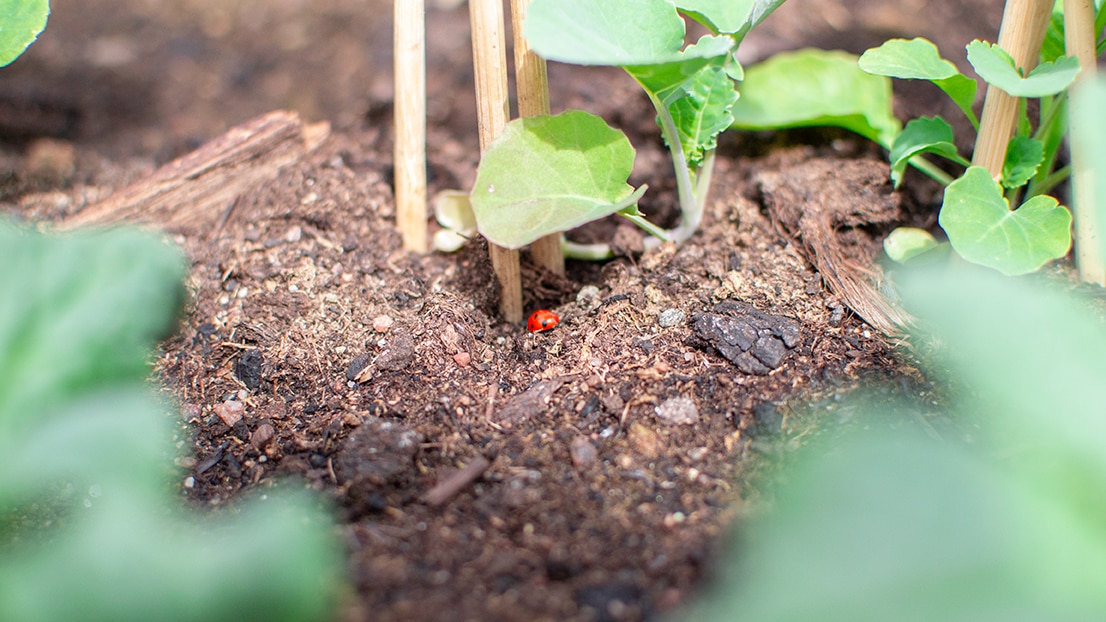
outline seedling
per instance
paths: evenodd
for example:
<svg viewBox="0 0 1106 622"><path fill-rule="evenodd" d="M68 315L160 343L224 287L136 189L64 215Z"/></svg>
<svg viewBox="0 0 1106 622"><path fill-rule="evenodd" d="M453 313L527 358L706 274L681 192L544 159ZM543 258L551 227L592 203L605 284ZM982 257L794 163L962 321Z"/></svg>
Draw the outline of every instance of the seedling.
<svg viewBox="0 0 1106 622"><path fill-rule="evenodd" d="M977 84L940 56L935 45L924 39L892 40L863 54L858 65L869 73L903 79L931 80L957 104L979 133L971 162L957 152L951 125L940 117L912 119L889 146L893 182L898 185L908 164L921 164L925 172L947 184L939 221L955 251L964 258L1011 275L1034 271L1049 261L1066 255L1071 244L1071 213L1047 193L1068 178L1069 168L1055 168L1067 120L1067 91L1081 69L1076 57L1062 55L1063 48L1055 43L1041 47L1041 42L1063 41L1063 13L1048 21L1048 6L1012 9L1009 4L1000 40L1004 47L975 40L967 46L967 60L989 87L982 117L978 122L971 109ZM923 232L912 230L895 233L887 249L892 258L902 261L937 244ZM954 181L921 160L921 154L936 155L968 168ZM1039 100L1038 117L1031 120L1027 101ZM1093 32L1102 31L1101 11ZM1092 28L1089 24L1068 24L1068 28ZM1010 210L1023 197L1020 207ZM1034 68L1039 53L1041 62Z"/></svg>
<svg viewBox="0 0 1106 622"><path fill-rule="evenodd" d="M471 197L479 232L496 245L518 249L534 241L618 212L661 240L686 241L698 227L709 186L717 135L731 125L730 109L738 97L734 81L742 72L733 54L744 35L780 4L782 0L736 2L718 6L709 2L650 0L633 3L602 3L583 0L535 0L528 6L524 29L526 39L535 52L546 59L577 64L621 67L642 87L657 111L660 128L672 156L682 218L676 228L666 231L646 221L636 206L646 187L633 188L627 183L635 152L626 137L592 114L577 111L519 119L510 123L501 137L487 146ZM710 32L691 45L685 45L685 25L682 14L702 23ZM604 256L572 247L566 248L572 255Z"/></svg>

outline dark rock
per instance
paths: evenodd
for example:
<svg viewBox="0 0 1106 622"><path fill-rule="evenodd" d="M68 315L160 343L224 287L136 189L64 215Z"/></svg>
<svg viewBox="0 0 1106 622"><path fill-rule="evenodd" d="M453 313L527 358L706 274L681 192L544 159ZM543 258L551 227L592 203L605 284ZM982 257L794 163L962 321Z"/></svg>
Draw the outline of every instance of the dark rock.
<svg viewBox="0 0 1106 622"><path fill-rule="evenodd" d="M727 300L716 305L712 313L700 313L693 317L692 326L698 336L714 347L721 355L735 364L745 374L765 375L779 367L790 350L801 343L801 333L798 322L792 319L767 313L741 301Z"/></svg>
<svg viewBox="0 0 1106 622"><path fill-rule="evenodd" d="M755 427L755 433L758 435L773 435L779 433L782 428L783 417L774 403L765 401L761 402L754 406L753 411Z"/></svg>
<svg viewBox="0 0 1106 622"><path fill-rule="evenodd" d="M361 354L352 359L347 368L345 373L346 379L353 382L360 372L366 368L371 360L371 356L367 354Z"/></svg>
<svg viewBox="0 0 1106 622"><path fill-rule="evenodd" d="M241 353L235 365L235 376L250 390L256 390L261 386L262 375L263 355L259 349L253 348Z"/></svg>

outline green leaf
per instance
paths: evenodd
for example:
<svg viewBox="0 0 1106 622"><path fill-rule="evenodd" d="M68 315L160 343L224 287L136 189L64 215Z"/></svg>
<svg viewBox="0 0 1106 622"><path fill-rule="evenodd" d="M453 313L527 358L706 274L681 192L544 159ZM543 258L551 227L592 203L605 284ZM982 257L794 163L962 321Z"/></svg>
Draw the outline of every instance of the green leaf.
<svg viewBox="0 0 1106 622"><path fill-rule="evenodd" d="M717 136L734 122L730 109L739 97L733 82L721 67L708 67L699 71L685 87L686 94L671 104L669 109L679 133L684 154L689 166L697 166L702 159L704 152L715 149Z"/></svg>
<svg viewBox="0 0 1106 622"><path fill-rule="evenodd" d="M1037 270L1047 262L1065 255L1071 243L1071 213L1050 196L1035 196L1013 212L998 186L983 167L973 166L960 178L947 187L939 218L939 222L957 253L969 261L993 268L1007 275L1023 274Z"/></svg>
<svg viewBox="0 0 1106 622"><path fill-rule="evenodd" d="M581 111L569 111L558 115L517 119L508 124L502 135L489 145L482 158L470 199L476 216L479 232L493 243L509 248L520 248L545 235L565 231L624 209L629 204L623 204L635 191L627 182L633 166L634 150L622 133L609 127L601 118Z"/></svg>
<svg viewBox="0 0 1106 622"><path fill-rule="evenodd" d="M975 40L967 45L968 59L976 71L987 83L996 87L1015 97L1036 98L1057 94L1071 85L1079 71L1078 59L1068 56L1060 57L1056 61L1043 63L1034 68L1028 75L1023 77L1010 55L997 45Z"/></svg>
<svg viewBox="0 0 1106 622"><path fill-rule="evenodd" d="M884 240L883 247L885 252L891 260L903 265L912 258L937 247L939 243L929 232L922 229L911 227L897 227Z"/></svg>
<svg viewBox="0 0 1106 622"><path fill-rule="evenodd" d="M705 66L725 64L736 44L731 37L708 35L684 49L685 25L674 5L666 0L641 0L633 3L611 2L595 2L591 0L535 0L528 6L524 31L526 39L536 53L548 60L583 65L620 66L632 75L646 90L655 95L667 105L684 82Z"/></svg>
<svg viewBox="0 0 1106 622"><path fill-rule="evenodd" d="M29 45L35 41L46 25L50 11L49 0L0 0L0 67L8 65L21 55Z"/></svg>
<svg viewBox="0 0 1106 622"><path fill-rule="evenodd" d="M684 45L685 26L674 5L666 0L646 0L629 3L621 2L596 2L592 0L533 0L527 7L524 31L526 40L537 54L549 60L584 65L622 66L659 64L683 60L679 52Z"/></svg>
<svg viewBox="0 0 1106 622"><path fill-rule="evenodd" d="M855 56L842 52L807 49L794 52L780 53L757 65L747 68L744 82L740 85L741 97L733 107L734 127L742 129L777 129L793 127L834 126L846 128L889 148L901 127L892 112L891 84L887 78L868 74L858 69Z"/></svg>
<svg viewBox="0 0 1106 622"><path fill-rule="evenodd" d="M909 40L899 39L890 39L877 48L869 49L862 54L858 62L860 67L866 72L883 76L913 80L918 79L931 81L948 95L972 122L978 128L978 122L972 109L977 86L975 81L961 74L954 64L941 57L936 46L928 40L920 37Z"/></svg>
<svg viewBox="0 0 1106 622"><path fill-rule="evenodd" d="M1002 174L1002 185L1006 188L1018 188L1027 183L1029 179L1033 177L1044 158L1044 146L1041 141L1022 136L1014 136L1008 144Z"/></svg>
<svg viewBox="0 0 1106 622"><path fill-rule="evenodd" d="M891 177L897 189L902 179L902 175L910 159L922 153L934 153L967 167L970 163L959 154L953 141L953 131L950 125L939 117L922 117L909 121L904 129L895 139L890 150Z"/></svg>
<svg viewBox="0 0 1106 622"><path fill-rule="evenodd" d="M48 413L51 407L85 391L112 382L142 382L149 372L148 357L154 342L169 335L184 297L181 284L186 270L181 256L152 235L130 230L79 233L63 237L51 237L15 227L0 219L0 265L5 267L0 279L0 385L0 436Z"/></svg>
<svg viewBox="0 0 1106 622"><path fill-rule="evenodd" d="M755 0L675 0L677 8L688 14L701 23L709 27L716 33L735 33L741 31L746 25L754 7Z"/></svg>

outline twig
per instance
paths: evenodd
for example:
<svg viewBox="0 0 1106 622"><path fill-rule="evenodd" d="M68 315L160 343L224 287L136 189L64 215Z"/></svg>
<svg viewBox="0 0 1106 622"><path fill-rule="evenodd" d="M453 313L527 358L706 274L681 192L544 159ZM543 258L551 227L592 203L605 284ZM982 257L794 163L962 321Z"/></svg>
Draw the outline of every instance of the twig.
<svg viewBox="0 0 1106 622"><path fill-rule="evenodd" d="M482 456L478 456L461 469L450 474L432 488L422 495L421 500L431 506L439 506L451 499L461 491L481 477L491 464L489 460Z"/></svg>

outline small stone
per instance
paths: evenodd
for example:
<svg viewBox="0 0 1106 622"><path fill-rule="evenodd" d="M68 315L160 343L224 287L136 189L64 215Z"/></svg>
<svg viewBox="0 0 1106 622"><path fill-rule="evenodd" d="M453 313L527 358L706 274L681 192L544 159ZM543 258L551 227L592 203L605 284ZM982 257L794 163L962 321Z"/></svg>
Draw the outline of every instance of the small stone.
<svg viewBox="0 0 1106 622"><path fill-rule="evenodd" d="M660 327L667 328L675 326L684 322L685 318L684 312L678 309L672 308L663 310L658 317L658 323Z"/></svg>
<svg viewBox="0 0 1106 622"><path fill-rule="evenodd" d="M600 291L598 287L594 285L588 285L581 288L577 294L576 299L576 303L582 307L590 309L595 306L598 302Z"/></svg>
<svg viewBox="0 0 1106 622"><path fill-rule="evenodd" d="M387 347L377 356L376 363L379 368L390 371L401 371L410 365L414 359L414 343L412 337L407 333L402 332L392 337Z"/></svg>
<svg viewBox="0 0 1106 622"><path fill-rule="evenodd" d="M226 426L232 427L242 419L244 412L244 406L243 402L236 400L228 400L214 406L213 411Z"/></svg>
<svg viewBox="0 0 1106 622"><path fill-rule="evenodd" d="M300 241L302 238L302 228L298 225L290 228L285 234L284 239L286 242L293 243Z"/></svg>
<svg viewBox="0 0 1106 622"><path fill-rule="evenodd" d="M594 445L586 437L578 436L573 438L570 444L570 452L572 461L574 466L581 469L590 467L595 464L598 458L598 453Z"/></svg>
<svg viewBox="0 0 1106 622"><path fill-rule="evenodd" d="M390 329L394 322L392 317L385 315L374 317L372 323L373 330L378 333L385 333Z"/></svg>
<svg viewBox="0 0 1106 622"><path fill-rule="evenodd" d="M195 484L195 479L193 476L189 476L184 480L183 484L185 488L190 489L194 488Z"/></svg>
<svg viewBox="0 0 1106 622"><path fill-rule="evenodd" d="M471 362L471 356L467 351L462 351L453 355L453 358L457 365L461 367L467 367Z"/></svg>
<svg viewBox="0 0 1106 622"><path fill-rule="evenodd" d="M665 447L664 441L654 429L639 422L634 422L630 427L627 434L630 447L636 452L646 458L657 458L663 454Z"/></svg>
<svg viewBox="0 0 1106 622"><path fill-rule="evenodd" d="M699 422L699 411L694 401L689 398L683 396L668 399L660 405L656 407L655 412L658 420L668 425L690 425Z"/></svg>
<svg viewBox="0 0 1106 622"><path fill-rule="evenodd" d="M252 348L241 352L235 365L235 376L250 390L256 390L261 386L262 380L262 368L264 360L263 356L260 350L256 348Z"/></svg>
<svg viewBox="0 0 1106 622"><path fill-rule="evenodd" d="M262 451L275 440L275 429L270 423L263 423L250 435L250 444L257 450Z"/></svg>

